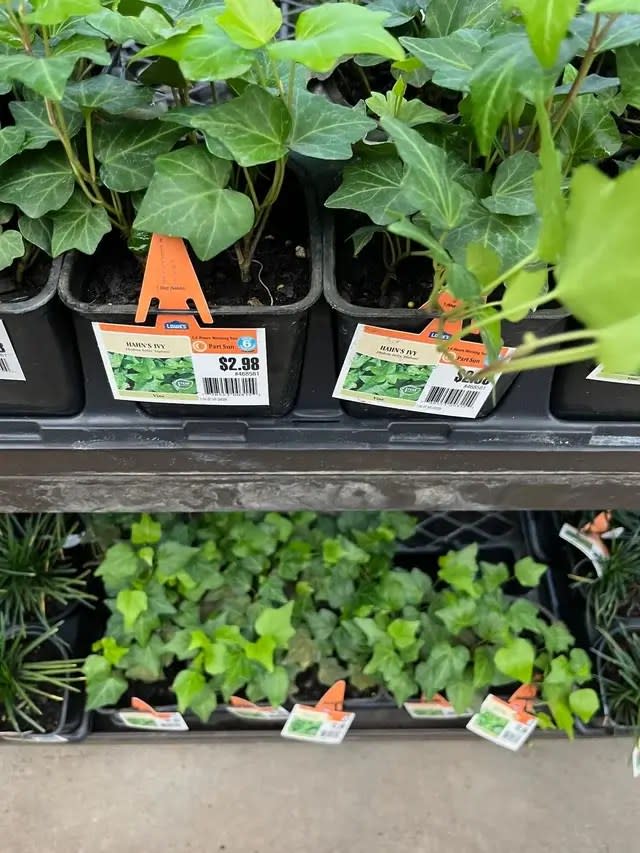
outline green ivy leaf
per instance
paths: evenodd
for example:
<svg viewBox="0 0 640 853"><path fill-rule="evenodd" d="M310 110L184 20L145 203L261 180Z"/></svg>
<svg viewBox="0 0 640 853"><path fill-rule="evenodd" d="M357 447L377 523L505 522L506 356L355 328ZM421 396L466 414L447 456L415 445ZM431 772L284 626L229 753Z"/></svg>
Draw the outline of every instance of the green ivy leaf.
<svg viewBox="0 0 640 853"><path fill-rule="evenodd" d="M200 147L191 146L156 158L156 171L140 207L133 226L139 230L162 233L188 239L200 259L207 260L214 257L248 232L254 223L254 208L249 198L242 193L224 188L230 174L230 164L210 155Z"/></svg>
<svg viewBox="0 0 640 853"><path fill-rule="evenodd" d="M57 101L61 100L68 80L76 63L74 57L38 57L26 54L19 55L6 55L2 57L2 64L0 68L0 80L16 80L44 97Z"/></svg>
<svg viewBox="0 0 640 853"><path fill-rule="evenodd" d="M0 235L0 270L3 270L11 266L14 260L20 257L24 254L25 249L21 233L15 230L5 230Z"/></svg>
<svg viewBox="0 0 640 853"><path fill-rule="evenodd" d="M119 542L109 547L102 562L95 572L96 576L102 577L108 595L113 595L123 588L128 586L138 573L138 560L135 552L129 543Z"/></svg>
<svg viewBox="0 0 640 853"><path fill-rule="evenodd" d="M377 125L366 116L363 108L351 108L332 103L324 98L301 89L294 89L291 111L293 121L288 146L297 153L309 157L330 160L349 160L352 156L351 145L361 139Z"/></svg>
<svg viewBox="0 0 640 853"><path fill-rule="evenodd" d="M0 224L4 225L12 219L15 214L15 206L8 204L0 203Z"/></svg>
<svg viewBox="0 0 640 853"><path fill-rule="evenodd" d="M202 723L207 723L215 710L218 704L217 694L215 689L211 684L207 684L205 687L192 697L190 703L190 707Z"/></svg>
<svg viewBox="0 0 640 853"><path fill-rule="evenodd" d="M587 688L572 691L569 695L569 706L572 712L584 723L588 723L598 710L600 706L600 702L597 694L593 689Z"/></svg>
<svg viewBox="0 0 640 853"><path fill-rule="evenodd" d="M223 643L209 643L203 651L204 670L210 675L214 676L222 674L226 671L228 656L228 649Z"/></svg>
<svg viewBox="0 0 640 853"><path fill-rule="evenodd" d="M420 134L397 120L386 117L380 121L395 143L399 154L407 167L404 189L407 199L417 207L433 227L444 230L450 230L463 221L467 210L474 199L470 191L453 179L452 168L447 154L443 149L424 140Z"/></svg>
<svg viewBox="0 0 640 853"><path fill-rule="evenodd" d="M562 156L555 148L552 133L550 119L542 99L536 103L536 115L538 122L540 137L540 169L534 176L535 200L542 219L538 243L538 252L541 259L554 264L564 246L566 230L566 217L567 203L564 196L563 187Z"/></svg>
<svg viewBox="0 0 640 853"><path fill-rule="evenodd" d="M300 13L296 24L295 39L279 41L269 45L268 52L276 59L296 61L316 72L328 72L343 57L358 54L372 54L388 59L400 60L404 58L404 52L396 39L387 32L382 23L388 18L388 12L375 12L363 7L348 3L325 3Z"/></svg>
<svg viewBox="0 0 640 853"><path fill-rule="evenodd" d="M107 636L99 640L92 644L92 651L96 652L101 650L103 658L112 666L117 666L124 656L129 652L129 648L124 646L120 646L113 637Z"/></svg>
<svg viewBox="0 0 640 853"><path fill-rule="evenodd" d="M379 225L387 225L403 213L413 213L416 209L415 205L407 201L403 194L404 180L404 167L401 160L393 155L384 157L362 157L347 165L344 170L342 184L325 202L327 208L351 209L368 214L372 221Z"/></svg>
<svg viewBox="0 0 640 853"><path fill-rule="evenodd" d="M449 265L447 272L447 288L453 297L465 301L472 302L480 297L481 291L480 284L472 272L465 267L459 264L453 263Z"/></svg>
<svg viewBox="0 0 640 853"><path fill-rule="evenodd" d="M463 598L458 601L445 607L439 608L434 614L446 627L449 632L455 636L465 629L474 626L476 619L476 612L477 608L475 600L470 598Z"/></svg>
<svg viewBox="0 0 640 853"><path fill-rule="evenodd" d="M618 48L615 53L616 59L617 71L621 86L621 91L626 103L637 108L640 104L640 45L629 45L629 46Z"/></svg>
<svg viewBox="0 0 640 853"><path fill-rule="evenodd" d="M62 147L57 145L51 145L42 151L27 151L14 157L0 168L0 201L14 204L31 218L38 218L51 211L60 209L71 197L74 187L74 178Z"/></svg>
<svg viewBox="0 0 640 853"><path fill-rule="evenodd" d="M428 249L433 260L449 268L453 266L451 257L442 246L431 230L427 222L422 216L418 215L412 221L405 218L393 222L388 225L388 230L397 235L412 240Z"/></svg>
<svg viewBox="0 0 640 853"><path fill-rule="evenodd" d="M438 643L433 646L426 660L416 667L415 676L424 696L429 699L452 683L460 678L470 658L469 650L463 646L452 646L447 643Z"/></svg>
<svg viewBox="0 0 640 853"><path fill-rule="evenodd" d="M49 122L45 104L41 101L30 100L10 102L9 107L15 122L16 127L22 129L25 133L25 139L23 147L27 149L42 149L50 142L58 139L56 132L51 126ZM76 135L83 125L83 120L80 114L63 110L63 115L70 140Z"/></svg>
<svg viewBox="0 0 640 853"><path fill-rule="evenodd" d="M497 650L495 654L495 664L500 671L517 681L526 684L531 681L533 673L533 666L535 658L535 648L528 640L517 638L507 645Z"/></svg>
<svg viewBox="0 0 640 853"><path fill-rule="evenodd" d="M167 22L163 15L153 15L149 14L137 16L133 15L124 15L107 8L103 8L87 17L86 22L89 27L107 37L116 44L120 45L132 40L138 44L148 44L156 39L160 35L160 31L166 27ZM147 7L144 11L148 13L155 11Z"/></svg>
<svg viewBox="0 0 640 853"><path fill-rule="evenodd" d="M450 232L445 241L445 247L459 264L465 264L467 250L470 244L478 244L493 251L501 260L501 270L508 269L534 250L539 230L539 220L537 216L521 216L515 217L493 214L478 203L474 203L466 212L464 222Z"/></svg>
<svg viewBox="0 0 640 853"><path fill-rule="evenodd" d="M116 608L123 615L125 628L127 630L131 630L139 615L145 612L148 607L148 602L146 593L141 590L124 589L119 591L116 598Z"/></svg>
<svg viewBox="0 0 640 853"><path fill-rule="evenodd" d="M255 642L246 644L245 653L248 659L256 661L264 667L267 671L272 672L274 668L273 654L276 647L277 643L273 636L262 636Z"/></svg>
<svg viewBox="0 0 640 853"><path fill-rule="evenodd" d="M565 153L569 163L576 164L582 162L602 159L613 155L620 149L622 142L615 120L605 105L601 103L595 95L585 94L575 99L560 129L558 138L560 147Z"/></svg>
<svg viewBox="0 0 640 853"><path fill-rule="evenodd" d="M106 74L100 75L69 84L64 94L63 104L70 109L83 112L99 110L111 114L121 115L141 107L148 107L153 101L153 92L147 88L118 77Z"/></svg>
<svg viewBox="0 0 640 853"><path fill-rule="evenodd" d="M66 22L69 17L89 15L101 9L100 0L31 0L32 11L24 16L24 20L31 23L50 26Z"/></svg>
<svg viewBox="0 0 640 853"><path fill-rule="evenodd" d="M103 236L111 231L111 224L107 213L103 207L92 204L80 189L76 189L68 202L62 208L51 213L50 218L52 225L51 250L54 257L72 249L80 251L88 255L94 254Z"/></svg>
<svg viewBox="0 0 640 853"><path fill-rule="evenodd" d="M393 619L387 627L387 633L392 639L396 648L401 650L409 647L415 642L418 629L421 622L404 619Z"/></svg>
<svg viewBox="0 0 640 853"><path fill-rule="evenodd" d="M47 218L37 219L31 219L22 214L18 217L18 226L25 240L39 248L48 255L52 256L51 247L52 223Z"/></svg>
<svg viewBox="0 0 640 853"><path fill-rule="evenodd" d="M588 11L594 13L605 13L609 14L630 13L640 13L640 0L592 0L587 6Z"/></svg>
<svg viewBox="0 0 640 853"><path fill-rule="evenodd" d="M546 268L531 270L523 269L510 278L505 284L506 288L501 303L501 309L508 321L518 322L526 317L530 310L530 305L544 292L547 285L548 273Z"/></svg>
<svg viewBox="0 0 640 853"><path fill-rule="evenodd" d="M473 653L473 687L478 690L483 690L488 687L493 683L495 668L492 651L488 646L478 646Z"/></svg>
<svg viewBox="0 0 640 853"><path fill-rule="evenodd" d="M599 54L623 46L640 43L640 19L637 14L620 14L615 20L602 38L598 42L595 53ZM571 27L573 39L575 45L574 50L579 52L587 49L594 25L594 14L582 14L575 19Z"/></svg>
<svg viewBox="0 0 640 853"><path fill-rule="evenodd" d="M538 608L535 604L523 598L520 598L513 602L509 608L508 613L508 619L511 629L515 634L519 634L525 631L538 634L543 630Z"/></svg>
<svg viewBox="0 0 640 853"><path fill-rule="evenodd" d="M553 66L557 59L561 43L566 36L569 26L577 12L580 5L579 0L510 0L507 4L510 8L517 7L522 14L533 51L543 66L549 68Z"/></svg>
<svg viewBox="0 0 640 853"><path fill-rule="evenodd" d="M128 680L152 683L163 679L162 655L163 649L162 639L157 635L150 637L149 645L145 646L136 645L132 646L122 664L126 669L125 673Z"/></svg>
<svg viewBox="0 0 640 853"><path fill-rule="evenodd" d="M111 61L111 56L105 48L105 44L102 38L76 34L57 43L53 51L53 55L59 57L65 57L76 60L81 59L87 59L97 65L109 65Z"/></svg>
<svg viewBox="0 0 640 853"><path fill-rule="evenodd" d="M562 622L555 622L544 629L544 634L546 648L552 654L568 651L574 644L574 637Z"/></svg>
<svg viewBox="0 0 640 853"><path fill-rule="evenodd" d="M592 673L591 661L588 654L583 649L577 648L572 648L569 655L569 666L576 682L580 684L591 679ZM566 651L573 643L573 638L570 634L571 642L561 649L556 649L559 651Z"/></svg>
<svg viewBox="0 0 640 853"><path fill-rule="evenodd" d="M208 22L206 25L198 24L185 33L174 35L161 42L150 45L137 53L136 58L151 56L164 56L175 60L186 79L190 80L207 81L224 80L240 77L250 69L254 60L254 54L234 43L219 25Z"/></svg>
<svg viewBox="0 0 640 853"><path fill-rule="evenodd" d="M463 28L469 28L478 27L482 29L489 29L501 16L501 0L433 0L427 7L425 26L428 31L436 36L445 36Z"/></svg>
<svg viewBox="0 0 640 853"><path fill-rule="evenodd" d="M98 655L90 655L86 660L82 668L86 681L86 710L92 710L115 705L127 689L128 684L125 678L119 674L113 674L110 666L104 658Z"/></svg>
<svg viewBox="0 0 640 853"><path fill-rule="evenodd" d="M294 634L295 630L292 626L293 601L291 601L279 608L268 608L262 611L256 620L255 625L255 629L260 637L271 637L279 647L286 648L289 640Z"/></svg>
<svg viewBox="0 0 640 853"><path fill-rule="evenodd" d="M476 690L472 680L466 678L448 684L446 688L446 697L453 706L456 713L463 714L473 707Z"/></svg>
<svg viewBox="0 0 640 853"><path fill-rule="evenodd" d="M282 25L282 15L280 9L270 0L225 0L225 11L216 18L217 22L234 42L243 48L254 49L262 47L274 37Z"/></svg>
<svg viewBox="0 0 640 853"><path fill-rule="evenodd" d="M570 707L564 699L556 698L553 699L549 698L547 702L555 723L557 727L564 731L571 740L574 735L574 719Z"/></svg>
<svg viewBox="0 0 640 853"><path fill-rule="evenodd" d="M0 130L0 164L4 163L22 150L26 137L26 133L24 129L19 127L7 127Z"/></svg>
<svg viewBox="0 0 640 853"><path fill-rule="evenodd" d="M206 681L203 675L199 672L190 669L186 669L178 673L171 686L171 690L176 694L178 707L179 712L183 714L191 707L193 701L206 686Z"/></svg>
<svg viewBox="0 0 640 853"><path fill-rule="evenodd" d="M524 151L510 156L499 165L493 183L491 196L482 200L483 205L489 210L495 213L513 216L520 216L536 213L536 206L534 198L534 190L533 177L539 166L538 158L532 153Z"/></svg>
<svg viewBox="0 0 640 853"><path fill-rule="evenodd" d="M182 128L174 128L156 120L141 122L121 119L117 122L100 124L94 130L94 145L95 155L100 162L100 176L105 186L117 192L125 192L143 189L150 183L154 170L154 161L156 157L169 151L184 132Z"/></svg>
<svg viewBox="0 0 640 853"><path fill-rule="evenodd" d="M288 674L285 668L281 666L276 666L272 672L265 671L259 674L255 680L256 685L262 695L266 696L269 703L273 706L279 706L285 701L288 695L290 686L290 682Z"/></svg>
<svg viewBox="0 0 640 853"><path fill-rule="evenodd" d="M447 554L440 557L438 561L440 567L438 573L439 578L449 584L452 588L466 593L474 598L478 597L480 590L475 580L478 572L477 556L478 547L475 543L457 551L451 551Z"/></svg>
<svg viewBox="0 0 640 853"><path fill-rule="evenodd" d="M439 123L447 120L447 115L442 111L427 105L416 99L408 101L403 98L399 98L391 91L385 95L375 92L365 101L366 105L372 113L381 117L386 116L394 117L411 127L434 123ZM355 107L350 109L359 109Z"/></svg>
<svg viewBox="0 0 640 853"><path fill-rule="evenodd" d="M547 570L547 566L537 562L530 557L526 557L517 561L514 567L515 576L521 585L527 587L535 587L539 585L540 580Z"/></svg>
<svg viewBox="0 0 640 853"><path fill-rule="evenodd" d="M156 521L147 513L143 513L138 521L132 523L131 528L131 540L132 544L138 546L158 543L162 536L162 525Z"/></svg>
<svg viewBox="0 0 640 853"><path fill-rule="evenodd" d="M500 563L494 564L492 563L481 562L480 566L483 589L488 592L494 591L500 588L506 583L509 578L509 571L505 563Z"/></svg>
<svg viewBox="0 0 640 853"><path fill-rule="evenodd" d="M461 29L449 35L438 38L400 38L401 44L412 54L417 57L426 68L433 72L432 82L439 86L461 92L468 91L472 72L480 60L482 49L490 38L489 31L474 29Z"/></svg>

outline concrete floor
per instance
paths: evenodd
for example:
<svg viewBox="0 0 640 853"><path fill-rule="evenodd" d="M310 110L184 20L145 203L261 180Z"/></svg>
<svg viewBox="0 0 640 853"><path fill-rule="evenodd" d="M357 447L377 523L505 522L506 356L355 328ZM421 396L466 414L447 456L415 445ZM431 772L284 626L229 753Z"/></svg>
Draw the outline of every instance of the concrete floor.
<svg viewBox="0 0 640 853"><path fill-rule="evenodd" d="M0 745L0 853L276 853L507 853L633 853L638 850L640 780L633 780L628 762L629 740L539 741L516 755L480 741L348 740L340 748L324 747L282 741L219 743L48 747Z"/></svg>

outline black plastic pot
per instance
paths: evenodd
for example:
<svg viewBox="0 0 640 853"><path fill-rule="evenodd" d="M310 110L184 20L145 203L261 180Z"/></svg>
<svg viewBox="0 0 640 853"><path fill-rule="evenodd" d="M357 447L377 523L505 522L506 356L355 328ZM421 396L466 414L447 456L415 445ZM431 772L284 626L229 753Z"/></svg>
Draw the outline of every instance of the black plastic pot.
<svg viewBox="0 0 640 853"><path fill-rule="evenodd" d="M587 378L597 365L591 361L583 361L556 369L552 388L551 411L558 418L568 420L614 421L640 421L640 385L593 380Z"/></svg>
<svg viewBox="0 0 640 853"><path fill-rule="evenodd" d="M166 403L138 404L113 399L91 326L93 322L133 324L136 306L90 304L82 300L83 284L91 274L92 258L74 253L65 258L59 283L61 301L73 312L86 384L94 400L105 410L118 414L127 414L137 405L148 414L161 417L200 417L215 418L235 416L283 416L293 407L299 387L309 310L320 297L322 289L322 242L318 203L311 181L305 179L298 165L294 171L303 186L309 229L310 286L306 296L295 304L280 306L212 306L215 328L265 328L270 402L268 406L235 406L185 405ZM148 316L155 317L152 309Z"/></svg>
<svg viewBox="0 0 640 853"><path fill-rule="evenodd" d="M76 691L65 690L60 703L59 721L54 730L46 733L30 732L19 734L2 734L0 738L11 743L64 743L82 740L89 732L89 719L84 708L84 695L82 690ZM69 648L76 649L80 639L78 622L72 618L66 624L67 630L51 637L46 641L57 657L66 660L70 659ZM46 630L41 626L33 624L26 627L26 637L37 637ZM17 634L20 629L17 625L8 630L6 635L11 638Z"/></svg>
<svg viewBox="0 0 640 853"><path fill-rule="evenodd" d="M336 276L336 251L334 218L329 211L325 211L324 226L325 245L324 250L324 295L333 311L336 340L338 367L341 368L358 323L413 333L421 332L429 322L436 318L436 314L417 309L365 307L352 304L341 295ZM502 322L502 334L505 346L516 346L521 343L524 333L532 332L540 337L561 331L564 327L567 315L563 309L548 309L537 311L518 323ZM342 406L349 415L360 418L368 417L389 417L391 410L394 418L428 418L441 417L346 401L341 401ZM479 416L485 416L494 410L518 374L507 374L497 381L494 395L490 396L481 410Z"/></svg>
<svg viewBox="0 0 640 853"><path fill-rule="evenodd" d="M604 680L604 671L607 661L603 661L598 652L606 652L606 641L604 637L600 637L594 645L594 649L596 660L596 670L599 690L605 725L615 734L627 735L637 733L635 727L618 723L611 711ZM618 638L622 630L626 629L630 633L640 633L640 618L619 620L610 631L610 635L614 638Z"/></svg>
<svg viewBox="0 0 640 853"><path fill-rule="evenodd" d="M29 298L0 302L0 320L4 325L26 380L3 380L0 372L0 414L39 416L76 414L81 410L84 400L82 377L73 332L71 319L58 300L57 286L62 260L53 260L47 283L38 294Z"/></svg>

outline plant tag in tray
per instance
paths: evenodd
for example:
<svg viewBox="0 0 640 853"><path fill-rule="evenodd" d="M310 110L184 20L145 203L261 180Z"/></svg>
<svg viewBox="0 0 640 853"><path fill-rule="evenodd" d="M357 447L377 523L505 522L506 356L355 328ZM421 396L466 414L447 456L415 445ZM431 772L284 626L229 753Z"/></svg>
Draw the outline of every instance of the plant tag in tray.
<svg viewBox="0 0 640 853"><path fill-rule="evenodd" d="M4 323L0 320L0 380L26 381L26 379L10 339Z"/></svg>
<svg viewBox="0 0 640 853"><path fill-rule="evenodd" d="M282 706L272 706L258 705L250 702L240 697L232 696L226 710L231 714L239 718L252 722L271 721L286 720L289 716L288 710Z"/></svg>
<svg viewBox="0 0 640 853"><path fill-rule="evenodd" d="M640 385L640 375L612 373L605 371L602 365L599 365L585 377L590 380L621 384Z"/></svg>
<svg viewBox="0 0 640 853"><path fill-rule="evenodd" d="M591 561L598 577L602 576L603 563L605 562L609 555L607 547L597 536L585 533L576 528L568 523L564 523L559 532L560 538L577 548Z"/></svg>
<svg viewBox="0 0 640 853"><path fill-rule="evenodd" d="M470 709L462 714L458 714L450 703L440 694L437 694L429 700L411 701L404 702L403 706L411 718L416 719L441 718L465 718L471 716L474 712Z"/></svg>
<svg viewBox="0 0 640 853"><path fill-rule="evenodd" d="M475 713L465 728L497 745L516 752L528 739L536 727L537 719L533 716L508 704L490 693L483 702L479 712Z"/></svg>
<svg viewBox="0 0 640 853"><path fill-rule="evenodd" d="M154 326L93 323L93 330L114 399L200 405L269 405L269 395L265 328L210 328L201 326L188 305L193 303L205 323L213 321L182 239L153 234L135 322L144 323L153 299L158 299L159 312Z"/></svg>
<svg viewBox="0 0 640 853"><path fill-rule="evenodd" d="M632 752L632 758L631 758L633 778L636 778L640 777L640 737L636 742Z"/></svg>
<svg viewBox="0 0 640 853"><path fill-rule="evenodd" d="M296 704L292 710L282 730L281 735L286 738L321 744L337 745L343 741L355 717L355 713L340 711L319 710L312 707Z"/></svg>
<svg viewBox="0 0 640 853"><path fill-rule="evenodd" d="M487 350L482 343L462 340L452 345L450 351L458 364L452 364L447 354L438 351L438 342L451 337L461 329L460 322L441 323L435 318L419 334L358 324L332 396L340 399L428 414L472 418L477 417L488 399L495 393L495 384L499 379L476 378L476 374L484 367L487 360ZM444 295L440 300L441 307L453 307L457 302ZM504 358L514 350L503 346L499 355Z"/></svg>
<svg viewBox="0 0 640 853"><path fill-rule="evenodd" d="M14 743L23 744L36 744L67 743L69 738L55 733L47 733L29 732L23 733L12 731L5 732L0 732L0 740L6 740Z"/></svg>
<svg viewBox="0 0 640 853"><path fill-rule="evenodd" d="M157 711L151 706L134 696L131 701L132 708L114 712L114 719L127 728L152 731L188 731L189 727L181 714L176 711Z"/></svg>

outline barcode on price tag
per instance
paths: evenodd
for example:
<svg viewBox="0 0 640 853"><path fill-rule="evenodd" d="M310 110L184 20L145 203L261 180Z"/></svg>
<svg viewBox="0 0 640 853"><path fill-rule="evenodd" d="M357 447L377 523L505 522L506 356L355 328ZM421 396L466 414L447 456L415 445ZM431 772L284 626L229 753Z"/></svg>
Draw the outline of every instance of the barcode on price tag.
<svg viewBox="0 0 640 853"><path fill-rule="evenodd" d="M355 713L323 711L301 705L295 705L290 714L286 723L281 732L282 737L303 741L331 745L337 745L343 741L355 717Z"/></svg>
<svg viewBox="0 0 640 853"><path fill-rule="evenodd" d="M467 724L466 728L477 735L511 751L518 751L535 730L537 723L537 718L525 712L519 711L490 693L483 702L479 712L475 714Z"/></svg>
<svg viewBox="0 0 640 853"><path fill-rule="evenodd" d="M0 380L27 381L23 372L3 321L0 321Z"/></svg>

